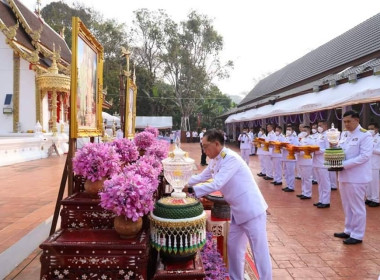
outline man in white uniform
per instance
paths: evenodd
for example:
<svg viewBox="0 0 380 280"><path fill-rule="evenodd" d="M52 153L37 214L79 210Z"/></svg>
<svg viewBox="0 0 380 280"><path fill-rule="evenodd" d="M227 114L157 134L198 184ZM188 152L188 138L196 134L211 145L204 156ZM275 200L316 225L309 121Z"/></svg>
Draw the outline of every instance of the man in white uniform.
<svg viewBox="0 0 380 280"><path fill-rule="evenodd" d="M250 156L252 138L250 137L246 128L244 128L242 133L239 135L238 140L240 142L240 146L241 156L243 159L247 164L249 167L249 154Z"/></svg>
<svg viewBox="0 0 380 280"><path fill-rule="evenodd" d="M201 133L199 135L200 140L201 154L201 164L202 166L206 166L208 165L206 161L206 155L203 148L202 143L202 139L204 135L205 131L206 133L206 128L203 128Z"/></svg>
<svg viewBox="0 0 380 280"><path fill-rule="evenodd" d="M287 192L294 192L295 170L296 160L292 160L287 158L287 157L289 153L284 147L283 151L283 155L282 159L284 163L284 169L286 183L287 187L281 189L284 191ZM297 134L294 133L293 127L289 124L286 129L286 135L285 140L284 142L297 146L299 145Z"/></svg>
<svg viewBox="0 0 380 280"><path fill-rule="evenodd" d="M263 148L261 144L257 147L257 154L259 158L260 166L260 173L256 174L260 177L265 177L266 175L266 170L265 159L263 156L265 153L265 151L263 151ZM266 138L266 133L265 128L260 128L259 132L257 136L259 138Z"/></svg>
<svg viewBox="0 0 380 280"><path fill-rule="evenodd" d="M368 125L368 130L373 137L373 145L374 143L372 158L371 157L372 173L372 181L368 185L366 191L366 199L365 203L370 207L380 207L379 198L379 180L380 158L380 140L379 127L376 123L372 123Z"/></svg>
<svg viewBox="0 0 380 280"><path fill-rule="evenodd" d="M312 163L313 159L305 159L303 155L305 154L301 151L298 156L297 163L298 161L299 170L301 178L302 193L297 195L300 199L311 199L312 193ZM310 126L303 126L303 130L300 134L301 137L300 146L314 145L314 141L311 135L310 134L310 130L311 130Z"/></svg>
<svg viewBox="0 0 380 280"><path fill-rule="evenodd" d="M275 153L273 148L271 158L274 171L274 181L270 183L276 185L282 185L282 153ZM285 142L285 138L283 134L282 133L282 128L278 125L275 129L275 141L284 142Z"/></svg>
<svg viewBox="0 0 380 280"><path fill-rule="evenodd" d="M211 159L208 167L201 174L190 177L189 185L193 187L196 197L200 197L218 190L222 192L231 209L231 222L228 240L228 247L229 275L231 280L244 280L244 269L246 246L249 241L260 280L272 280L272 268L267 238L266 227L266 213L267 205L257 185L249 168L239 155L231 150L224 147L223 131L211 129L204 134L202 142L206 154ZM212 178L212 181L198 186L196 184L203 182Z"/></svg>
<svg viewBox="0 0 380 280"><path fill-rule="evenodd" d="M366 210L364 201L366 186L372 179L372 171L370 159L372 155L373 145L373 140L370 133L361 127L359 123L359 114L355 111L351 110L344 113L343 120L346 130L341 136L339 144L344 151L345 155L345 159L343 163L344 170L340 171L338 175L338 180L340 184L340 191L343 208L345 216L345 227L343 232L338 233L334 233L334 237L344 238L343 243L348 245L361 243L364 237L366 222Z"/></svg>
<svg viewBox="0 0 380 280"><path fill-rule="evenodd" d="M251 149L250 156L254 156L256 153L256 148L254 144L255 143L251 142ZM248 134L250 137L252 141L253 141L254 138L255 140L255 134L253 130L254 129L250 129Z"/></svg>
<svg viewBox="0 0 380 280"><path fill-rule="evenodd" d="M265 163L266 172L266 176L264 177L262 177L266 180L273 180L273 164L271 158L273 148L271 147L269 147L269 151L263 151L264 165ZM273 126L272 124L268 124L267 127L267 135L265 138L265 139L267 142L276 140L276 136L274 131L273 130Z"/></svg>
<svg viewBox="0 0 380 280"><path fill-rule="evenodd" d="M319 201L313 204L319 208L330 208L331 186L329 172L324 165L324 154L326 149L330 147L326 134L326 131L328 126L326 121L318 121L318 135L315 140L315 145L319 146L320 150L315 152L313 160L313 166L315 173L316 178L318 182L319 197Z"/></svg>

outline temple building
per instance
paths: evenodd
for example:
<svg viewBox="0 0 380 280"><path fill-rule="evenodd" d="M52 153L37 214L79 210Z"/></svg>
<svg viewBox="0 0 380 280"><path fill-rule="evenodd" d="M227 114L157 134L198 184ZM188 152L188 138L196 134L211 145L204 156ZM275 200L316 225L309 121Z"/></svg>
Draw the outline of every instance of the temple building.
<svg viewBox="0 0 380 280"><path fill-rule="evenodd" d="M54 143L60 153L67 152L67 145L69 125L71 51L64 39L63 29L60 35L50 27L42 18L38 9L34 13L17 0L0 0L0 62L0 103L1 107L0 118L0 166L19 162L47 157L52 152L51 148ZM110 108L112 104L108 103L104 95L103 100L103 108ZM107 94L105 89L103 95Z"/></svg>
<svg viewBox="0 0 380 280"><path fill-rule="evenodd" d="M369 123L375 121L379 122L380 110L380 14L377 14L346 32L310 52L260 81L240 103L237 107L222 116L225 120L228 134L232 139L236 139L243 127L249 127L257 130L269 123L280 125L290 123L297 127L299 123L309 124L321 119L325 119L342 129L342 114L349 109L354 109L360 112L362 126L367 127Z"/></svg>

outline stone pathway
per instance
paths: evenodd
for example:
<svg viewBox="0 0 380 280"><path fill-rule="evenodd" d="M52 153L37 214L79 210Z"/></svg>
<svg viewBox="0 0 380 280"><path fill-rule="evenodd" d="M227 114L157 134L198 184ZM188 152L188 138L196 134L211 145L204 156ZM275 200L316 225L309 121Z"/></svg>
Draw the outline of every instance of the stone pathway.
<svg viewBox="0 0 380 280"><path fill-rule="evenodd" d="M294 196L300 192L300 181L296 180L296 191L292 193L281 192L281 186L275 186L257 176L258 171L258 156L251 156L250 166L257 182L269 206L268 227L268 232L270 251L272 258L274 280L303 279L377 280L380 274L380 208L367 208L367 227L365 239L362 244L351 246L344 245L341 239L333 238L333 232L343 231L344 217L338 190L332 193L331 208L319 209L313 206L313 202L317 201L318 191L317 185L313 185L313 200L301 200ZM31 230L50 217L53 213L64 163L64 157L51 157L51 158L4 167L0 167L1 186L0 191L0 252L2 252ZM30 280L39 279L39 262L40 250L37 249L5 279ZM203 167L199 166L200 158L200 148L198 143L190 144L185 143L181 146L197 162L200 171Z"/></svg>

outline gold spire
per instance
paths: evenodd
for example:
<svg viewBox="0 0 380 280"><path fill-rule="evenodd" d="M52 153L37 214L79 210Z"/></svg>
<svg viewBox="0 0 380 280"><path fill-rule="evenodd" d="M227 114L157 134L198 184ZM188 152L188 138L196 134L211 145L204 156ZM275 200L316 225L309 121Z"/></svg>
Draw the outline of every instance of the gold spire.
<svg viewBox="0 0 380 280"><path fill-rule="evenodd" d="M41 8L40 10L41 6L41 0L37 0L36 2L36 6L35 13L39 16L40 16Z"/></svg>
<svg viewBox="0 0 380 280"><path fill-rule="evenodd" d="M50 67L49 68L49 72L54 74L58 74L58 71L57 60L61 59L60 58L59 51L56 52L55 49L55 45L53 42L53 48L52 63Z"/></svg>

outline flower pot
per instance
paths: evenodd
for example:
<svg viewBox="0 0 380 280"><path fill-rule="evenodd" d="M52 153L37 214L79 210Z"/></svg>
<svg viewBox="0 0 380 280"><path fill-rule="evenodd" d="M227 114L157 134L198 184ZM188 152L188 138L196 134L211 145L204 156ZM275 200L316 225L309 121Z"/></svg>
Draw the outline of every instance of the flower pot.
<svg viewBox="0 0 380 280"><path fill-rule="evenodd" d="M122 238L127 239L131 238L136 237L142 228L143 223L141 217L135 222L128 218L125 218L125 216L116 216L114 220L114 227L116 231L120 236Z"/></svg>
<svg viewBox="0 0 380 280"><path fill-rule="evenodd" d="M96 194L101 190L102 190L104 182L107 179L106 178L92 182L91 180L86 180L84 184L84 188L86 193L93 194L95 195Z"/></svg>

